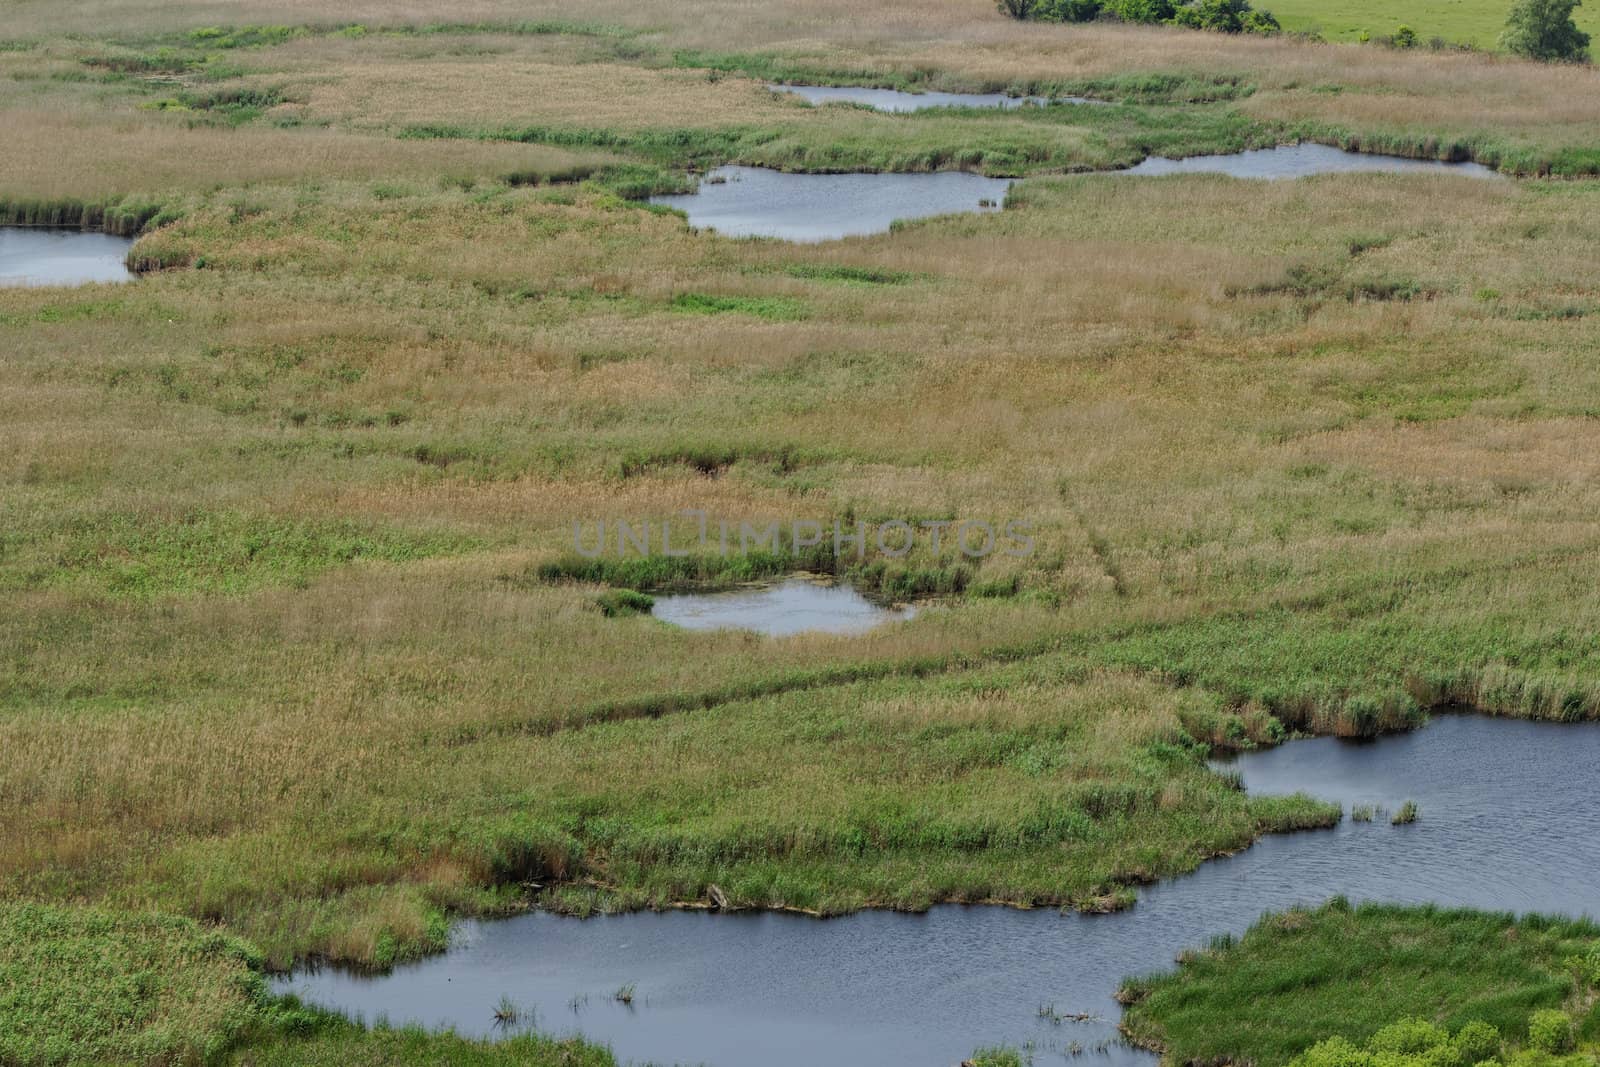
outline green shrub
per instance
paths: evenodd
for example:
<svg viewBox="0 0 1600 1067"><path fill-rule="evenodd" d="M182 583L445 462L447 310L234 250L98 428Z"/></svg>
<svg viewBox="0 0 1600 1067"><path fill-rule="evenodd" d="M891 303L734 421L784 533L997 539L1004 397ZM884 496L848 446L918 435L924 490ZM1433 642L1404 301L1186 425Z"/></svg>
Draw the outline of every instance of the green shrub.
<svg viewBox="0 0 1600 1067"><path fill-rule="evenodd" d="M1536 1012L1529 1020L1529 1040L1532 1047L1539 1051L1555 1054L1570 1051L1573 1046L1575 1037L1572 1021L1565 1012L1557 1009L1549 1009Z"/></svg>
<svg viewBox="0 0 1600 1067"><path fill-rule="evenodd" d="M1275 18L1268 12L1253 10L1248 0L1192 0L1176 9L1170 20L1172 24L1197 29L1228 33L1273 33L1280 28Z"/></svg>
<svg viewBox="0 0 1600 1067"><path fill-rule="evenodd" d="M1101 6L1106 14L1125 22L1148 24L1162 23L1171 20L1176 10L1173 0L1105 0Z"/></svg>
<svg viewBox="0 0 1600 1067"><path fill-rule="evenodd" d="M1370 1067L1373 1061L1372 1055L1360 1049L1344 1037L1333 1037L1318 1043L1294 1061L1291 1067Z"/></svg>
<svg viewBox="0 0 1600 1067"><path fill-rule="evenodd" d="M597 603L605 617L615 618L649 614L654 607L654 599L649 595L629 589L608 590L597 598Z"/></svg>
<svg viewBox="0 0 1600 1067"><path fill-rule="evenodd" d="M1378 1031L1371 1040L1369 1048L1374 1052L1407 1055L1417 1055L1429 1052L1447 1045L1450 1039L1448 1034L1432 1023L1418 1018L1408 1018L1389 1025Z"/></svg>
<svg viewBox="0 0 1600 1067"><path fill-rule="evenodd" d="M1500 1055L1502 1040L1501 1033L1491 1024L1480 1020L1467 1023L1452 1039L1452 1044L1460 1062L1465 1065L1475 1065L1494 1060Z"/></svg>
<svg viewBox="0 0 1600 1067"><path fill-rule="evenodd" d="M1281 32L1281 26L1277 19L1269 11L1253 10L1246 13L1241 20L1241 32L1262 35L1272 35Z"/></svg>
<svg viewBox="0 0 1600 1067"><path fill-rule="evenodd" d="M1269 34L1279 32L1279 23L1269 12L1253 10L1248 0L1124 0L999 0L1000 9L1015 18L1054 22L1082 23L1107 15L1123 22L1146 24L1163 23L1220 32Z"/></svg>
<svg viewBox="0 0 1600 1067"><path fill-rule="evenodd" d="M1041 0L1035 13L1034 17L1042 21L1078 23L1091 21L1098 17L1102 10L1102 0Z"/></svg>
<svg viewBox="0 0 1600 1067"><path fill-rule="evenodd" d="M1417 35L1414 29L1407 25L1402 24L1396 31L1392 39L1393 45L1398 48L1406 49L1415 47L1418 41Z"/></svg>
<svg viewBox="0 0 1600 1067"><path fill-rule="evenodd" d="M1318 1043L1291 1062L1291 1067L1491 1067L1499 1062L1503 1051L1500 1031L1484 1021L1466 1023L1454 1036L1435 1024L1421 1018L1406 1018L1377 1031L1364 1049L1339 1035ZM1565 1012L1553 1008L1536 1012L1529 1021L1529 1042L1535 1053L1559 1054L1571 1051L1575 1041L1573 1023ZM1516 1061L1542 1062L1523 1053Z"/></svg>

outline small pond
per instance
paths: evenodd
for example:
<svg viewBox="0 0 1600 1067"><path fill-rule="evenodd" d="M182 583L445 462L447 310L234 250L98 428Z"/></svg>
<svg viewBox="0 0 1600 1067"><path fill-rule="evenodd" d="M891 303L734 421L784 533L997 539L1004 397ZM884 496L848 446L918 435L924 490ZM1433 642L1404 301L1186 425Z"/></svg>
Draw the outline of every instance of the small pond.
<svg viewBox="0 0 1600 1067"><path fill-rule="evenodd" d="M951 1067L982 1045L1036 1041L1042 1053L1081 1046L1091 1063L1154 1066L1157 1058L1119 1043L1114 992L1124 977L1170 967L1176 953L1223 933L1240 933L1263 913L1344 894L1351 898L1600 916L1600 792L1592 787L1600 756L1600 724L1565 726L1450 715L1413 734L1362 744L1323 739L1296 742L1232 762L1252 793L1303 791L1350 804L1421 804L1421 820L1408 826L1346 820L1336 831L1270 836L1236 857L1207 862L1195 874L1146 888L1133 909L1106 917L948 905L919 916L871 911L828 921L776 914L648 913L580 920L538 913L503 921L464 923L452 951L373 979L329 969L300 972L275 987L364 1017L447 1025L480 1037L496 1034L491 1010L503 995L532 1012L538 1028L610 1042L620 1061L707 1063L717 1067ZM1052 1024L1037 1014L1044 1005L1091 1018ZM613 996L625 984L635 987L631 1005Z"/></svg>
<svg viewBox="0 0 1600 1067"><path fill-rule="evenodd" d="M858 634L885 623L907 619L916 613L911 606L886 606L872 602L850 586L809 578L792 578L776 585L702 594L656 595L652 615L664 621L693 630L744 629L778 637L808 632Z"/></svg>
<svg viewBox="0 0 1600 1067"><path fill-rule="evenodd" d="M21 287L71 285L100 282L123 282L133 279L125 261L134 240L102 233L76 230L21 227L0 227L0 287Z"/></svg>
<svg viewBox="0 0 1600 1067"><path fill-rule="evenodd" d="M774 91L799 96L811 104L848 103L863 105L883 112L906 113L939 108L988 108L1011 109L1026 105L1047 106L1053 103L1080 105L1109 105L1109 101L1072 96L1065 97L1015 96L999 93L980 94L932 92L915 93L896 90L869 88L772 84L768 88Z"/></svg>
<svg viewBox="0 0 1600 1067"><path fill-rule="evenodd" d="M800 174L746 166L725 166L710 173L694 194L653 197L652 202L686 211L691 226L711 229L731 237L762 236L800 242L812 242L887 232L894 221L947 214L999 210L1011 182L964 172Z"/></svg>
<svg viewBox="0 0 1600 1067"><path fill-rule="evenodd" d="M1219 173L1241 178L1277 180L1324 174L1366 172L1401 173L1445 173L1480 178L1502 178L1499 173L1480 164L1468 162L1457 163L1354 152L1319 144L1302 143L1234 153L1196 156L1180 159L1149 157L1137 165L1118 173L1148 176L1188 173Z"/></svg>

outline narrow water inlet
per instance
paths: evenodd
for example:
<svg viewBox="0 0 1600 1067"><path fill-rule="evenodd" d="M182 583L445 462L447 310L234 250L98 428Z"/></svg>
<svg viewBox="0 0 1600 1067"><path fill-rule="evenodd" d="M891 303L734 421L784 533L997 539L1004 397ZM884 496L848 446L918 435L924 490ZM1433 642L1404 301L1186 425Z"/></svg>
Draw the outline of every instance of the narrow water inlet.
<svg viewBox="0 0 1600 1067"><path fill-rule="evenodd" d="M692 630L744 629L772 636L787 636L802 633L860 634L881 625L914 617L916 609L908 605L891 606L874 603L849 585L816 578L798 577L773 585L710 593L656 595L652 614L663 621Z"/></svg>
<svg viewBox="0 0 1600 1067"><path fill-rule="evenodd" d="M1045 107L1051 104L1109 106L1112 102L1076 96L1053 97L1033 96L1013 96L1001 93L978 94L974 93L914 92L887 89L812 85L794 85L771 83L768 88L776 92L800 97L810 104L848 103L863 105L879 111L891 113L908 113L939 108L982 108L1013 109L1028 105Z"/></svg>
<svg viewBox="0 0 1600 1067"><path fill-rule="evenodd" d="M540 912L504 921L463 923L453 950L374 979L330 969L300 971L274 987L364 1018L454 1027L469 1036L497 1036L492 1009L502 996L533 1012L540 1030L610 1043L620 1061L704 1062L714 1067L813 1067L946 1067L984 1045L1033 1043L1046 1056L1075 1044L1097 1054L1087 1062L1154 1067L1157 1057L1120 1043L1115 991L1125 977L1168 969L1176 953L1223 933L1239 934L1264 913L1334 897L1600 917L1600 796L1591 786L1600 757L1600 724L1560 725L1451 714L1414 733L1363 744L1324 739L1294 742L1230 762L1251 793L1302 791L1349 804L1420 805L1421 818L1412 826L1346 821L1333 831L1268 836L1238 856L1206 862L1193 874L1145 888L1132 910L1103 916L951 905L918 916L873 910L830 921L782 914L639 913L579 920ZM1041 1003L1088 1020L1055 1024L1038 1016ZM631 984L633 1003L616 1002L613 991Z"/></svg>
<svg viewBox="0 0 1600 1067"><path fill-rule="evenodd" d="M1117 173L1139 176L1157 176L1173 174L1213 173L1248 179L1283 180L1327 174L1376 172L1381 173L1440 173L1484 179L1504 179L1497 171L1474 162L1451 162L1356 152L1311 142L1225 154L1202 155L1176 159L1153 156L1132 167Z"/></svg>
<svg viewBox="0 0 1600 1067"><path fill-rule="evenodd" d="M60 286L131 281L136 276L127 268L126 259L134 241L130 238L82 230L7 226L0 226L0 287Z"/></svg>
<svg viewBox="0 0 1600 1067"><path fill-rule="evenodd" d="M791 173L749 166L725 166L712 171L693 194L652 197L651 202L685 211L691 225L733 237L770 237L799 242L814 242L887 232L894 222L947 214L998 211L1012 182L954 170L929 173L861 173L827 174Z"/></svg>

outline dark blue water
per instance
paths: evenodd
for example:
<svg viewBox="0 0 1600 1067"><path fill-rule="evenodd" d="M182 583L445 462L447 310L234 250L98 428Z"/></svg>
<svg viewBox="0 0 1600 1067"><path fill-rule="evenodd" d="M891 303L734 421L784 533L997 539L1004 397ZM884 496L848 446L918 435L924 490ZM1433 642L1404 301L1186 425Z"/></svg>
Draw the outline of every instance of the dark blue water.
<svg viewBox="0 0 1600 1067"><path fill-rule="evenodd" d="M1311 739L1233 763L1253 793L1305 791L1329 799L1396 809L1408 799L1421 804L1421 820L1410 826L1345 821L1337 830L1269 837L1237 856L1206 863L1194 874L1146 889L1131 910L1107 917L949 905L919 916L874 912L825 921L786 915L641 914L581 920L538 914L497 922L463 924L459 944L448 953L373 980L329 970L295 975L278 987L365 1017L453 1026L466 1034L494 1035L493 1008L503 995L533 1011L539 1028L609 1042L622 1060L713 1064L717 1067L949 1067L981 1045L1037 1043L1041 1052L1081 1047L1098 1063L1153 1065L1154 1057L1116 1043L1119 1009L1111 997L1124 977L1169 967L1176 953L1224 932L1241 933L1263 913L1334 896L1600 917L1600 791L1593 786L1600 761L1600 725L1566 726L1448 715L1414 734L1367 744ZM1088 1013L1092 1021L1053 1023L1038 1017L1044 1003L1063 1014ZM612 998L625 983L636 987L631 1007Z"/></svg>
<svg viewBox="0 0 1600 1067"><path fill-rule="evenodd" d="M133 276L124 263L133 240L108 234L73 230L18 227L0 227L0 287L27 287L129 281Z"/></svg>

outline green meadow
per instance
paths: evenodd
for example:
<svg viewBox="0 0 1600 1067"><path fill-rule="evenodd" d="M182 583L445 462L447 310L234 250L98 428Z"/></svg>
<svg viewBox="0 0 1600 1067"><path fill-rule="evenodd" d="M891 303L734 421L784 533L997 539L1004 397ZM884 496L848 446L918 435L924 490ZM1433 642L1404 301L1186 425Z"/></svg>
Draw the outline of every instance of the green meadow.
<svg viewBox="0 0 1600 1067"><path fill-rule="evenodd" d="M1368 0L1276 0L1269 7L1287 30L1318 33L1328 40L1347 43L1359 41L1362 37L1392 36L1401 25L1410 26L1424 44L1436 37L1452 45L1467 45L1484 50L1495 50L1504 29L1509 5L1489 0L1420 0L1400 6L1373 3ZM1600 12L1592 6L1578 8L1575 20L1580 28L1592 35L1600 31Z"/></svg>

